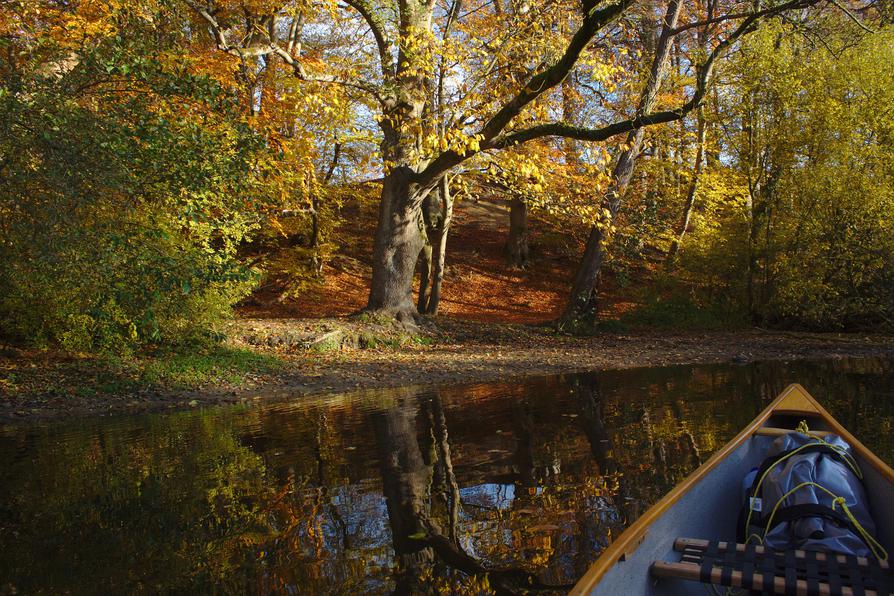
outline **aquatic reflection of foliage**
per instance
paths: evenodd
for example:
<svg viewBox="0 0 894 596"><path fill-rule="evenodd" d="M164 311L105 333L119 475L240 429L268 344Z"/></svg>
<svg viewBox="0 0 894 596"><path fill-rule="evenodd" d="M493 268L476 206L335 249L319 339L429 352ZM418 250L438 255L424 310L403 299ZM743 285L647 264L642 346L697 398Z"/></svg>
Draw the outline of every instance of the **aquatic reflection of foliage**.
<svg viewBox="0 0 894 596"><path fill-rule="evenodd" d="M66 592L74 581L92 591L185 590L203 586L218 586L236 591L243 586L243 569L251 563L251 547L262 540L266 527L257 499L268 491L262 458L244 447L214 419L189 414L148 418L144 427L134 426L66 435L63 440L39 440L25 457L2 465L0 529L0 578L16 578L15 587L22 591Z"/></svg>

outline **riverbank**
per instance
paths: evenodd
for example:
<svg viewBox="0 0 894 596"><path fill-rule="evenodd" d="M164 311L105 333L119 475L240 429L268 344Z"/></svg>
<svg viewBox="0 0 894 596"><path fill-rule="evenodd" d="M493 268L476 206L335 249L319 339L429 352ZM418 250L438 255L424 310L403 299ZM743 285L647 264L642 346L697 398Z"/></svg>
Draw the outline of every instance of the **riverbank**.
<svg viewBox="0 0 894 596"><path fill-rule="evenodd" d="M180 409L264 400L281 400L316 394L402 386L484 382L570 372L684 364L862 357L894 358L894 337L862 334L825 334L765 331L758 329L735 331L675 332L642 330L600 333L582 338L558 334L547 327L477 323L445 319L412 335L363 320L244 319L233 324L228 345L210 349L152 355L120 362L37 352L24 352L7 348L0 352L0 422L27 421L75 415L104 415Z"/></svg>

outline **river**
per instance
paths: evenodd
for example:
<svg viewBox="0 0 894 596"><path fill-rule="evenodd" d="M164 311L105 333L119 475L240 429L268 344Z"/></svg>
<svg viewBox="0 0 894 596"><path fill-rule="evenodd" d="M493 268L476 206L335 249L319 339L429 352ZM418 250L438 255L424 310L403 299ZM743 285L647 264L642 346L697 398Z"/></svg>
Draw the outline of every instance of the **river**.
<svg viewBox="0 0 894 596"><path fill-rule="evenodd" d="M484 593L496 581L565 591L622 529L733 436L790 382L799 382L887 463L894 463L894 361L842 358L832 361L762 362L746 365L701 365L610 371L438 388L406 388L321 396L257 406L228 406L168 414L89 418L0 427L0 594L182 592L326 594L448 592Z"/></svg>

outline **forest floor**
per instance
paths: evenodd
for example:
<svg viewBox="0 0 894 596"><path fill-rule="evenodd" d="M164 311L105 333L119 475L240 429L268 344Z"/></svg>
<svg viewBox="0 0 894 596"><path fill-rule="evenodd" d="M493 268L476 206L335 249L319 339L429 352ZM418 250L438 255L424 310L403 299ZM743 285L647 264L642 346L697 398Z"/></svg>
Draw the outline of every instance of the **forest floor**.
<svg viewBox="0 0 894 596"><path fill-rule="evenodd" d="M538 224L531 238L533 261L526 269L507 269L502 252L508 214L505 205L484 201L460 203L450 240L441 314L412 334L372 320L346 316L364 306L369 266L364 257L372 252L361 229L354 238L342 238L342 247L324 270L325 282L294 299L283 300L276 288L264 287L241 307L238 318L229 326L226 346L159 352L119 361L0 346L0 421L25 421L77 414L101 415L189 408L216 404L292 398L304 395L413 385L499 381L530 376L579 371L697 363L860 357L894 358L894 336L785 332L756 329L686 330L617 324L588 337L561 335L546 324L560 312L579 247L568 235ZM607 297L602 306L602 317L614 321L637 308L634 292L609 278Z"/></svg>

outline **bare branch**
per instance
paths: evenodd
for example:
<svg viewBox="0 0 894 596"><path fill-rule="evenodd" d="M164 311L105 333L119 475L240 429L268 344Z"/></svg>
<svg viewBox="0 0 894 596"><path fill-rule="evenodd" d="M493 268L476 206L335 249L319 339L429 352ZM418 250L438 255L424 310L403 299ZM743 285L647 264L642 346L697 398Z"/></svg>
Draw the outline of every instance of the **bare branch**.
<svg viewBox="0 0 894 596"><path fill-rule="evenodd" d="M756 15L762 15L773 11L774 9L771 8L756 12L733 13L685 24L678 27L671 31L671 35L677 35L688 30L705 27L709 25L715 24L731 20L735 20L750 17Z"/></svg>
<svg viewBox="0 0 894 596"><path fill-rule="evenodd" d="M237 57L244 61L249 58L273 54L277 55L290 67L297 78L303 81L345 86L354 88L370 94L378 100L382 101L378 86L361 81L354 81L331 75L309 75L297 58L270 39L269 33L265 32L268 39L266 44L253 44L246 47L236 44L231 44L227 38L225 30L210 11L191 0L186 0L187 4L197 12L208 25L213 36L218 50Z"/></svg>
<svg viewBox="0 0 894 596"><path fill-rule="evenodd" d="M869 33L875 33L875 31L865 25L845 6L836 0L831 0L829 1L842 11L855 23L861 28L865 31Z"/></svg>
<svg viewBox="0 0 894 596"><path fill-rule="evenodd" d="M309 75L298 60L279 46L271 43L268 47L268 51L276 54L281 57L284 62L291 67L295 76L300 80L309 82L326 83L335 84L354 88L365 92L371 95L381 102L382 97L378 86L361 81L355 81L349 80L333 75Z"/></svg>
<svg viewBox="0 0 894 596"><path fill-rule="evenodd" d="M345 4L357 10L367 23L375 39L380 58L383 77L386 78L393 76L395 72L394 58L391 52L391 45L386 37L386 27L380 16L374 9L368 0L344 0Z"/></svg>

